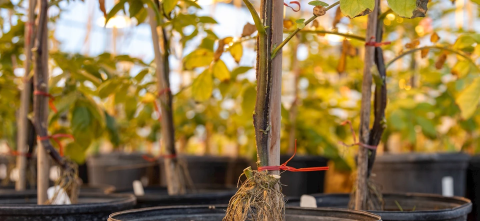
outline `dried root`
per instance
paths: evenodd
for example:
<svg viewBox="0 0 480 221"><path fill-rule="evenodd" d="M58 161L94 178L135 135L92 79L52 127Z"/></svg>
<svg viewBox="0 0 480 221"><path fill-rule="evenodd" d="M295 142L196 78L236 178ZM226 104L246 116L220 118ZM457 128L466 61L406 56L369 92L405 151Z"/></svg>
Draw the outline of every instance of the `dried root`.
<svg viewBox="0 0 480 221"><path fill-rule="evenodd" d="M55 201L58 196L58 195L62 189L66 192L69 197L72 204L76 204L78 201L79 189L80 191L79 187L81 183L80 179L78 177L78 165L71 161L67 160L66 161L67 166L66 169L62 169L60 178L54 183L56 184L54 185L62 187L55 192L53 197L49 200L48 200L47 204L51 204Z"/></svg>
<svg viewBox="0 0 480 221"><path fill-rule="evenodd" d="M368 187L367 206L367 210L374 211L383 211L384 209L384 203L383 196L378 185L369 179L368 179L367 183ZM350 209L354 209L355 205L355 198L356 190L355 190L353 191L352 191L350 199L349 206Z"/></svg>
<svg viewBox="0 0 480 221"><path fill-rule="evenodd" d="M248 220L261 221L274 220L279 221L284 220L285 206L284 196L281 191L280 177L275 175L270 175L267 171L257 172L259 171L254 171L250 168L245 169L243 174L248 178L241 186L235 195L231 198L223 221L241 221Z"/></svg>

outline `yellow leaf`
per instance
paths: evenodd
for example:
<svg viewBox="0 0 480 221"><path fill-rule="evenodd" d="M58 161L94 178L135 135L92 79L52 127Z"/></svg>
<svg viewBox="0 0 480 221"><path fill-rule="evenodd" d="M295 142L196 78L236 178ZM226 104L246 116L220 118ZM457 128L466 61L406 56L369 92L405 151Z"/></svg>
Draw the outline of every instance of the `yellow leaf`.
<svg viewBox="0 0 480 221"><path fill-rule="evenodd" d="M289 19L284 19L283 21L283 25L284 29L285 29L289 30L292 26L293 27L294 24L293 21L292 21Z"/></svg>
<svg viewBox="0 0 480 221"><path fill-rule="evenodd" d="M470 69L470 62L469 62L465 60L460 60L462 61L458 61L454 67L453 66L451 73L461 78L469 73Z"/></svg>
<svg viewBox="0 0 480 221"><path fill-rule="evenodd" d="M430 41L433 43L435 43L439 41L440 39L439 35L435 32L431 35Z"/></svg>
<svg viewBox="0 0 480 221"><path fill-rule="evenodd" d="M412 43L408 43L404 46L408 49L412 49L417 47L418 45L419 47L420 41L417 39L411 42Z"/></svg>
<svg viewBox="0 0 480 221"><path fill-rule="evenodd" d="M220 60L214 64L213 67L213 75L221 81L223 82L224 81L230 80L230 72L225 64L222 60Z"/></svg>
<svg viewBox="0 0 480 221"><path fill-rule="evenodd" d="M458 97L457 96L456 102L460 108L461 112L461 116L463 119L467 119L471 117L474 113L477 108L478 105L480 100L480 78L476 78L466 89L462 91Z"/></svg>
<svg viewBox="0 0 480 221"><path fill-rule="evenodd" d="M147 93L142 97L141 102L144 103L153 103L156 99L155 95L154 95L151 93Z"/></svg>
<svg viewBox="0 0 480 221"><path fill-rule="evenodd" d="M427 57L428 53L429 53L429 49L427 48L425 48L421 50L421 58L423 58Z"/></svg>
<svg viewBox="0 0 480 221"><path fill-rule="evenodd" d="M223 42L226 44L231 44L229 43L233 42L233 37L227 37L223 39Z"/></svg>
<svg viewBox="0 0 480 221"><path fill-rule="evenodd" d="M207 68L205 71L198 76L197 77L194 81L192 85L192 90L193 98L197 101L205 101L209 99L211 97L213 89L213 81L211 72Z"/></svg>
<svg viewBox="0 0 480 221"><path fill-rule="evenodd" d="M210 65L210 64L213 60L214 56L213 52L207 49L203 48L199 48L194 51L185 57L184 61L184 65L185 69L190 70L198 67L202 67Z"/></svg>
<svg viewBox="0 0 480 221"><path fill-rule="evenodd" d="M242 57L243 53L243 47L241 43L234 43L229 49L230 52L232 56L237 63L239 63Z"/></svg>
<svg viewBox="0 0 480 221"><path fill-rule="evenodd" d="M435 64L436 69L438 70L442 69L442 68L445 63L447 58L447 54L446 53L442 53L438 59L437 60Z"/></svg>

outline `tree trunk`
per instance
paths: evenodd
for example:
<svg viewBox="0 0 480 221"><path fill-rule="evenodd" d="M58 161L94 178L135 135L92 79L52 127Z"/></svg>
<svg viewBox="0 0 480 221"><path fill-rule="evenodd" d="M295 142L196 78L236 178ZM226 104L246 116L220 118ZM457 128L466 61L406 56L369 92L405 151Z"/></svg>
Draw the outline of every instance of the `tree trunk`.
<svg viewBox="0 0 480 221"><path fill-rule="evenodd" d="M172 95L170 89L169 75L168 52L166 49L168 43L163 28L159 27L160 37L157 28L157 24L153 9L149 9L148 11L152 36L155 58L157 81L157 86L159 93L161 115L162 137L163 145L165 148L165 155L170 156L176 156L173 114ZM165 157L164 162L167 180L168 192L171 195L185 194L186 190L184 178L181 171L180 166L176 157ZM163 55L160 49L161 47L163 50ZM162 11L161 7L159 11Z"/></svg>
<svg viewBox="0 0 480 221"><path fill-rule="evenodd" d="M25 61L24 65L25 75L23 78L23 89L21 92L21 101L18 119L17 152L20 153L17 157L17 167L19 172L19 176L15 188L18 191L26 189L26 171L27 161L26 154L28 150L28 115L30 106L31 86L30 70L31 64L32 53L31 49L34 42L33 33L34 13L36 2L36 0L29 0L28 5L27 20L25 28L25 45L24 49L25 53Z"/></svg>
<svg viewBox="0 0 480 221"><path fill-rule="evenodd" d="M266 33L263 35L259 35L257 42L257 91L256 103L254 116L254 123L257 146L257 164L260 166L275 166L280 164L280 151L281 109L281 96L282 54L280 50L275 57L271 60L271 53L275 46L281 44L283 37L283 16L284 4L282 0L262 0L260 14ZM269 171L273 174L279 174L279 171Z"/></svg>
<svg viewBox="0 0 480 221"><path fill-rule="evenodd" d="M362 93L361 111L360 136L360 143L367 144L369 140L369 130L371 106L371 100L372 94L371 90L372 82L372 78L371 69L374 64L375 46L365 46L365 57L363 74ZM367 186L368 156L368 149L360 145L359 150L357 164L357 181L356 185L355 210L366 210L368 190ZM379 9L380 0L375 0L375 9L369 14L368 19L366 38L367 42L376 36L377 21Z"/></svg>

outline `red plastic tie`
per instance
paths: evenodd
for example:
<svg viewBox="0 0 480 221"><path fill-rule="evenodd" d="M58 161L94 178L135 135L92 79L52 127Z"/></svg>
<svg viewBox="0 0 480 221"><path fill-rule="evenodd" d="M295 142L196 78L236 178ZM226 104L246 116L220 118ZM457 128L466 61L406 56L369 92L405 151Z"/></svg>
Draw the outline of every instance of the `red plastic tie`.
<svg viewBox="0 0 480 221"><path fill-rule="evenodd" d="M71 138L72 140L76 140L75 139L72 135L68 134L57 134L48 136L40 137L39 135L38 139L41 141L53 139L57 144L59 148L59 153L63 158L64 154L63 151L63 147L59 139L60 138Z"/></svg>
<svg viewBox="0 0 480 221"><path fill-rule="evenodd" d="M147 155L142 155L142 158L147 161L150 162L154 162L158 160L159 158L168 159L175 159L177 157L176 154L172 154L168 155L161 155L157 157L151 157Z"/></svg>
<svg viewBox="0 0 480 221"><path fill-rule="evenodd" d="M375 37L371 37L370 41L366 42L365 45L366 46L380 47L385 45L389 45L392 43L390 42L377 42L375 41Z"/></svg>
<svg viewBox="0 0 480 221"><path fill-rule="evenodd" d="M166 93L167 92L171 92L170 88L165 88L163 89L158 92L158 96L160 96Z"/></svg>
<svg viewBox="0 0 480 221"><path fill-rule="evenodd" d="M14 150L13 151L9 144L7 143L6 142L7 149L8 147L10 154L8 155L15 156L20 156L31 157L31 154L29 153L22 153L18 151Z"/></svg>
<svg viewBox="0 0 480 221"><path fill-rule="evenodd" d="M298 140L295 140L295 149L294 153L291 158L286 161L286 162L279 166L266 166L260 167L259 166L258 171L262 171L266 170L271 171L281 171L279 170L294 172L306 172L321 171L325 171L329 169L329 167L328 166L324 167L319 167L299 168L295 168L288 166L287 167L287 163L293 159L296 154L297 148L296 141Z"/></svg>
<svg viewBox="0 0 480 221"><path fill-rule="evenodd" d="M349 128L350 127L354 142L353 144L347 144L343 142L339 142L343 145L347 147L357 146L361 146L368 149L376 150L377 148L377 146L367 145L369 144L364 144L360 142L357 142L357 140L356 135L351 122L348 120L346 121L344 121L341 125L349 124Z"/></svg>
<svg viewBox="0 0 480 221"><path fill-rule="evenodd" d="M53 102L55 99L52 95L46 92L42 91L37 91L37 90L32 94L37 95L41 95L49 98L49 105L52 110L56 113L58 112Z"/></svg>
<svg viewBox="0 0 480 221"><path fill-rule="evenodd" d="M290 8L295 12L299 12L301 8L300 2L298 1L292 1L288 4L286 3L284 3L285 6ZM289 4L294 4L298 6L298 9L297 10L295 9L291 6Z"/></svg>

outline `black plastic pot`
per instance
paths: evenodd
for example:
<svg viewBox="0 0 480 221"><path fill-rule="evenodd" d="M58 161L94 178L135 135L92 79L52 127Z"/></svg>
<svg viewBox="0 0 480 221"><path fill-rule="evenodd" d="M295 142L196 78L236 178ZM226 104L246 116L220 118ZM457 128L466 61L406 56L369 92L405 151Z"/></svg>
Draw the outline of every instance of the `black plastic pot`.
<svg viewBox="0 0 480 221"><path fill-rule="evenodd" d="M465 192L465 188L466 172L469 156L462 153L442 153L428 154L410 153L408 154L385 154L377 157L372 173L373 173L372 179L381 187L383 192L397 192L404 193L408 192L442 194L442 179L446 177L453 177L453 192L455 196L464 196Z"/></svg>
<svg viewBox="0 0 480 221"><path fill-rule="evenodd" d="M189 221L221 221L225 214L226 206L183 206L181 207L157 207L125 211L112 214L109 218L109 221L154 221L178 221L182 220ZM369 213L361 211L355 211L339 209L314 209L316 210L301 208L286 208L286 221L350 221L377 221L381 220L379 216Z"/></svg>
<svg viewBox="0 0 480 221"><path fill-rule="evenodd" d="M254 164L250 161L242 158L235 158L219 156L203 156L181 155L177 158L187 164L188 171L193 182L197 188L209 187L210 188L215 188L236 187L239 176L243 173L243 169ZM162 174L161 179L161 186L167 186L166 177L162 175L165 174L163 159L159 159L159 166Z"/></svg>
<svg viewBox="0 0 480 221"><path fill-rule="evenodd" d="M32 193L20 193L7 194L1 194L0 201L0 220L5 221L9 221L13 220L17 221L21 220L28 221L42 221L46 220L57 221L83 221L87 220L89 221L106 220L110 213L130 209L135 205L135 199L133 195L125 194L112 194L108 195L102 194L81 194L79 197L79 203L72 205L36 205L36 194Z"/></svg>
<svg viewBox="0 0 480 221"><path fill-rule="evenodd" d="M385 211L369 211L382 217L382 220L387 221L463 221L467 220L467 214L472 210L472 203L468 199L461 197L444 197L439 195L429 194L420 194L413 193L409 194L384 194ZM319 207L348 208L350 198L350 194L314 194L310 195L316 198L318 208ZM299 199L294 200L289 200L286 206L299 206Z"/></svg>
<svg viewBox="0 0 480 221"><path fill-rule="evenodd" d="M480 155L475 155L470 159L469 166L467 172L467 190L466 197L472 200L473 205L473 209L471 213L469 215L469 219L467 220L474 221L478 221L480 218Z"/></svg>
<svg viewBox="0 0 480 221"><path fill-rule="evenodd" d="M318 171L316 172L300 172L294 173L290 172L282 173L281 178L281 183L286 186L282 186L282 192L287 196L298 197L304 194L317 193L324 193L324 182L326 171ZM297 168L314 167L320 167L327 166L328 159L320 156L299 156L297 155L286 165ZM287 161L291 156L283 155L282 154L281 159L282 163Z"/></svg>
<svg viewBox="0 0 480 221"><path fill-rule="evenodd" d="M158 173L154 174L156 163L146 161L141 153L131 153L129 154L118 152L90 156L87 160L89 184L96 185L100 185L105 184L114 186L117 189L127 189L132 188L133 181L138 180L147 179L150 184L156 183L152 179L159 176Z"/></svg>
<svg viewBox="0 0 480 221"><path fill-rule="evenodd" d="M164 187L145 187L144 189L145 195L141 196L136 196L137 202L135 208L141 208L159 206L168 206L191 205L206 205L227 204L232 196L236 193L236 189L205 189L199 190L194 193L189 193L184 195L172 196L168 195L168 190ZM118 193L132 193L133 190L125 190Z"/></svg>

